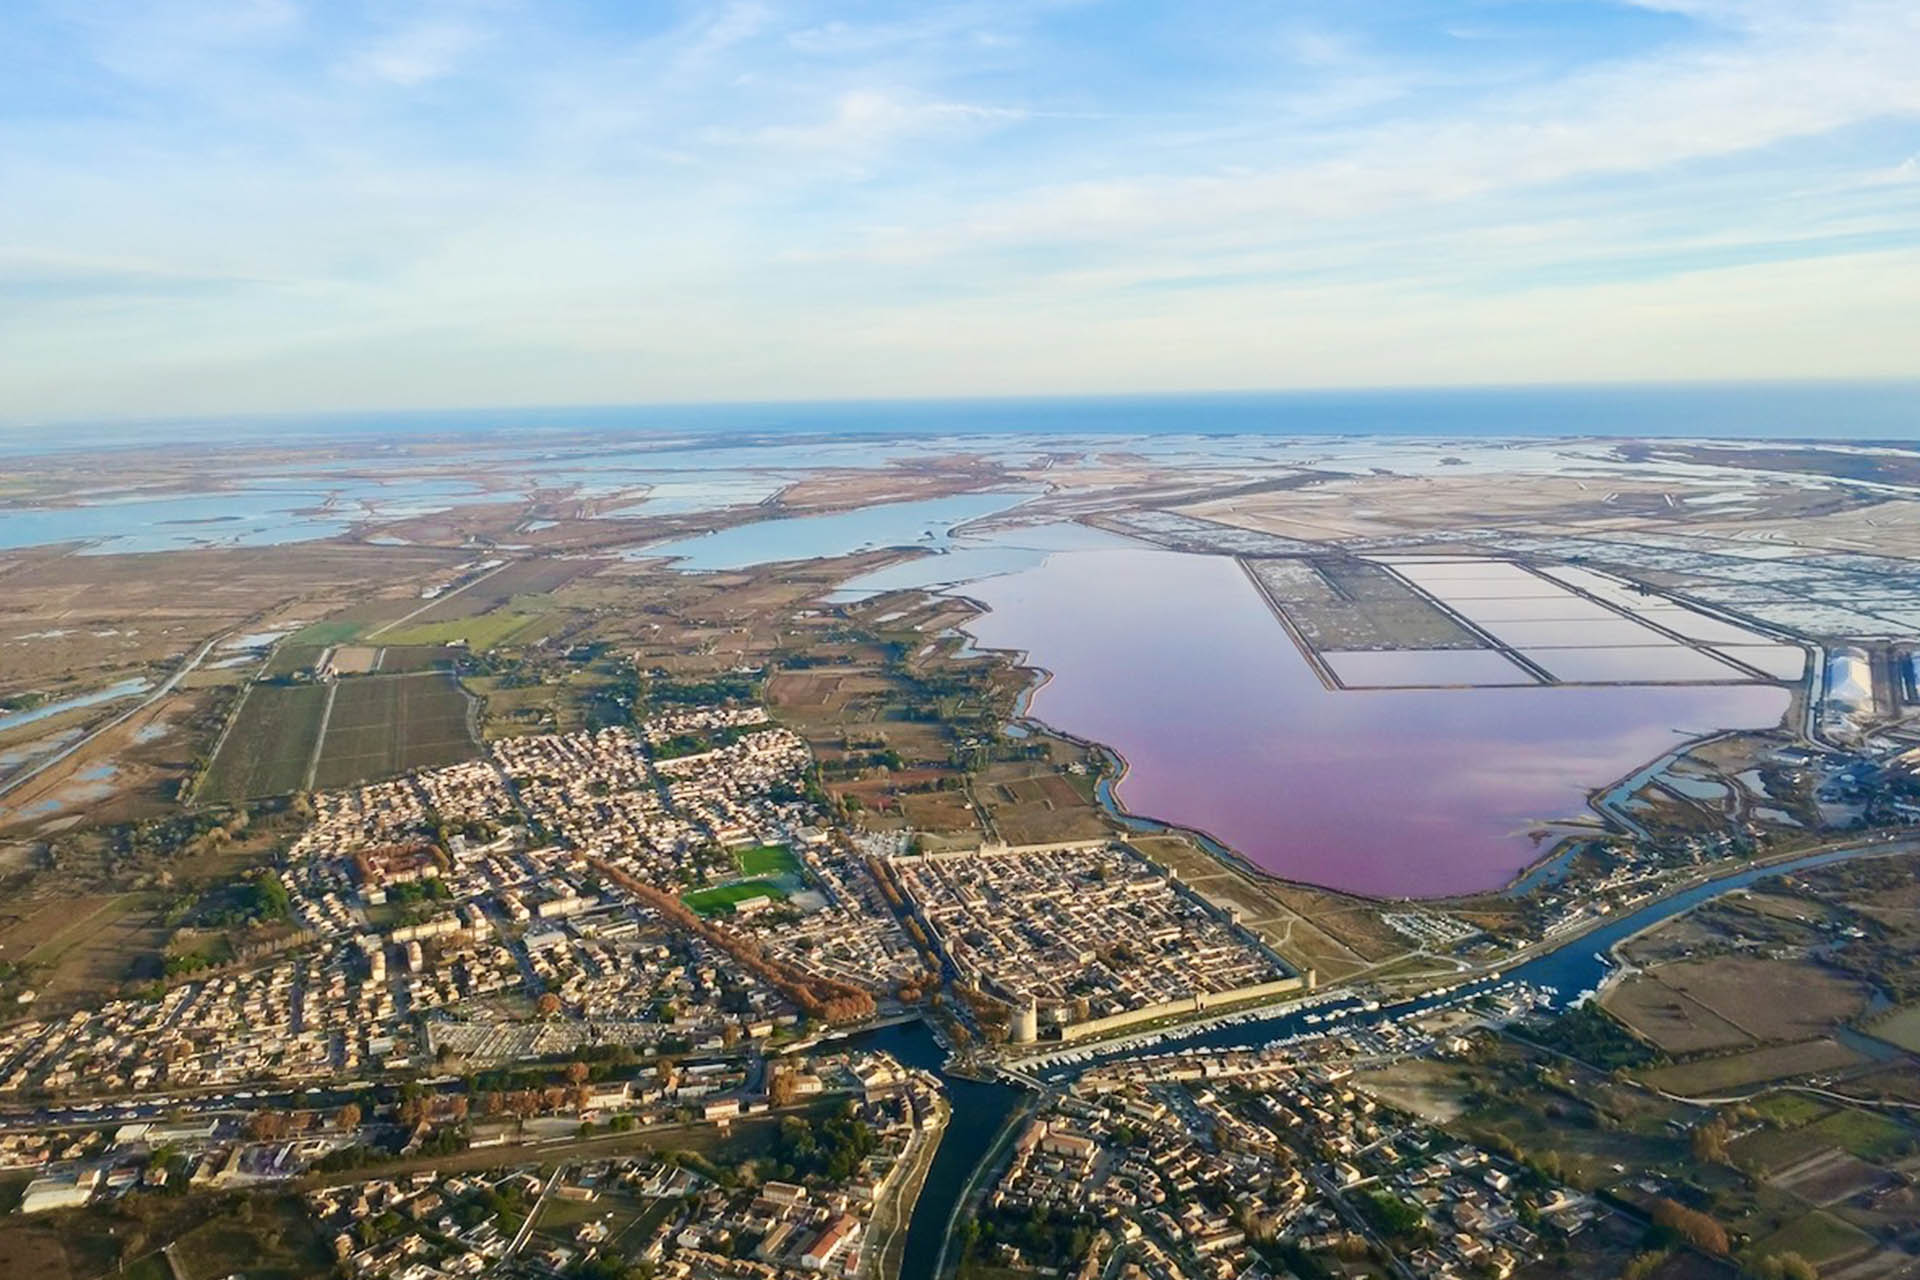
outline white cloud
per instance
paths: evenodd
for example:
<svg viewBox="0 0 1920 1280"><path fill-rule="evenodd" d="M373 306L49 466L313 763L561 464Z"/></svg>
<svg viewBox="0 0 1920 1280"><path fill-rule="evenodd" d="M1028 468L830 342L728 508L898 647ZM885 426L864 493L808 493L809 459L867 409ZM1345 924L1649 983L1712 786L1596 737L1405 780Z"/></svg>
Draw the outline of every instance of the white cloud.
<svg viewBox="0 0 1920 1280"><path fill-rule="evenodd" d="M1677 19L1632 47L1536 58L1509 32L1485 56L1360 30L1360 14L1304 4L1277 25L1261 5L1197 28L1172 6L1137 30L1103 8L975 2L846 13L829 2L691 4L659 25L571 26L572 10L498 2L394 4L367 21L282 0L159 3L171 7L73 10L40 38L86 67L44 86L49 104L87 85L81 109L0 110L0 282L0 402L21 413L573 400L1589 378L1920 372L1914 228L1920 227L1920 6L1865 0L1646 0Z"/></svg>
<svg viewBox="0 0 1920 1280"><path fill-rule="evenodd" d="M471 23L441 19L415 23L383 36L348 59L346 69L348 76L368 78L404 88L415 88L453 73L467 55L486 38L482 30Z"/></svg>

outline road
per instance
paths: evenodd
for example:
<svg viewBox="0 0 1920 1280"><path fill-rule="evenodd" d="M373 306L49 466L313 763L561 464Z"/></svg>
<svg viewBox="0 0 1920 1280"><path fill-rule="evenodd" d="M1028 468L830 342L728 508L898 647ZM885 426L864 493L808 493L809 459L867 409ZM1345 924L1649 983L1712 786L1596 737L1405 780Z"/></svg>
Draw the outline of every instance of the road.
<svg viewBox="0 0 1920 1280"><path fill-rule="evenodd" d="M1307 1174L1317 1188L1345 1222L1360 1234L1386 1258L1391 1269L1400 1280L1418 1280L1417 1276L1376 1231L1364 1213L1354 1207L1340 1188L1315 1169L1308 1167Z"/></svg>
<svg viewBox="0 0 1920 1280"><path fill-rule="evenodd" d="M0 784L0 797L5 795L80 751L99 738L169 695L187 675L200 665L217 644L233 633L218 635L204 642L198 650L138 704L87 733L52 756Z"/></svg>
<svg viewBox="0 0 1920 1280"><path fill-rule="evenodd" d="M542 1190L540 1195L531 1207L518 1232L506 1251L504 1258L510 1259L518 1255L533 1231L537 1219L545 1202L559 1181L564 1165L555 1168Z"/></svg>
<svg viewBox="0 0 1920 1280"><path fill-rule="evenodd" d="M455 588L435 596L417 608L399 618L380 626L362 636L362 643L369 642L425 613L497 574L514 562L510 560L475 577Z"/></svg>

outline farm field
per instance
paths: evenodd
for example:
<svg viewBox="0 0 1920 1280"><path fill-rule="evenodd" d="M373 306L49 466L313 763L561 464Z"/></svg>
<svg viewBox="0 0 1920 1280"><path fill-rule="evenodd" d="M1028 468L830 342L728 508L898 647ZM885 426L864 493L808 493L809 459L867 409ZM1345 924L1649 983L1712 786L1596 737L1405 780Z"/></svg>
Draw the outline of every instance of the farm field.
<svg viewBox="0 0 1920 1280"><path fill-rule="evenodd" d="M1871 1024L1865 1029L1874 1037L1914 1053L1920 1053L1920 1005L1914 1005L1897 1011Z"/></svg>
<svg viewBox="0 0 1920 1280"><path fill-rule="evenodd" d="M439 669L452 664L460 650L442 645L382 645L380 649L380 656L375 670L381 673L405 673Z"/></svg>
<svg viewBox="0 0 1920 1280"><path fill-rule="evenodd" d="M419 623L442 623L475 617L500 608L518 597L548 593L579 578L596 572L607 564L606 560L544 558L521 560L507 565L452 594L420 615ZM395 633L387 633L382 639L390 638Z"/></svg>
<svg viewBox="0 0 1920 1280"><path fill-rule="evenodd" d="M546 619L549 614L503 611L475 616L458 617L443 621L416 621L383 633L379 639L394 646L463 645L471 651L478 652L497 647Z"/></svg>
<svg viewBox="0 0 1920 1280"><path fill-rule="evenodd" d="M332 651L331 670L337 674L366 674L378 669L382 651L377 646L363 645L341 645Z"/></svg>
<svg viewBox="0 0 1920 1280"><path fill-rule="evenodd" d="M1780 1041L1798 1041L1825 1033L1833 1024L1847 1020L1865 1006L1866 993L1861 983L1811 962L1724 956L1661 965L1636 975L1609 993L1605 1003L1609 1012L1668 1053L1678 1055Z"/></svg>
<svg viewBox="0 0 1920 1280"><path fill-rule="evenodd" d="M376 675L345 680L338 683L313 783L322 790L343 787L416 769L441 766L473 757L479 751L468 730L467 698L450 675L435 672L403 675Z"/></svg>
<svg viewBox="0 0 1920 1280"><path fill-rule="evenodd" d="M1824 1211L1817 1211L1807 1214L1761 1242L1757 1251L1762 1254L1793 1252L1818 1265L1871 1248L1874 1242L1866 1233Z"/></svg>
<svg viewBox="0 0 1920 1280"><path fill-rule="evenodd" d="M1774 1184L1815 1205L1830 1205L1861 1193L1894 1184L1894 1177L1881 1168L1841 1151L1826 1147L1792 1166L1777 1172L1771 1179Z"/></svg>
<svg viewBox="0 0 1920 1280"><path fill-rule="evenodd" d="M333 619L313 623L303 628L287 639L283 647L310 647L316 649L351 642L365 627L365 623L357 620Z"/></svg>
<svg viewBox="0 0 1920 1280"><path fill-rule="evenodd" d="M263 676L267 678L284 677L309 672L328 646L289 640L278 645L263 669Z"/></svg>
<svg viewBox="0 0 1920 1280"><path fill-rule="evenodd" d="M1639 1074L1647 1083L1676 1094L1698 1096L1735 1092L1785 1078L1851 1067L1862 1061L1859 1055L1832 1040L1820 1039L1796 1044L1781 1045L1650 1070Z"/></svg>
<svg viewBox="0 0 1920 1280"><path fill-rule="evenodd" d="M207 802L227 802L288 793L302 788L327 703L329 688L315 684L284 686L256 684L248 693L195 798Z"/></svg>

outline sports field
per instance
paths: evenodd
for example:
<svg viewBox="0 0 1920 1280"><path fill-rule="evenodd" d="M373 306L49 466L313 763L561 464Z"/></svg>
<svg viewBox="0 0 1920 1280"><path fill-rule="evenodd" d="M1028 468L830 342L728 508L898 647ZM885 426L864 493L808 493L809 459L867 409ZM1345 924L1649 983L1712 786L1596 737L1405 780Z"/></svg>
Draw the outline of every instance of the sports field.
<svg viewBox="0 0 1920 1280"><path fill-rule="evenodd" d="M746 899L765 896L783 902L788 895L778 884L770 880L748 880L692 891L682 895L682 900L687 907L700 914L710 916L731 911L735 903Z"/></svg>
<svg viewBox="0 0 1920 1280"><path fill-rule="evenodd" d="M736 850L735 857L743 875L762 876L801 875L801 864L789 847L782 845L762 845Z"/></svg>

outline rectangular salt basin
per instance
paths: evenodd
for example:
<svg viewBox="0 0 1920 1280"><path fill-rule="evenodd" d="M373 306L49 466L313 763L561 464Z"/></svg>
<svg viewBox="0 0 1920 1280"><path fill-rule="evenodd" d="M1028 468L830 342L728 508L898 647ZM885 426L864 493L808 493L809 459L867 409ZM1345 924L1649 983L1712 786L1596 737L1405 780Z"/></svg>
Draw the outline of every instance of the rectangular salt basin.
<svg viewBox="0 0 1920 1280"><path fill-rule="evenodd" d="M1343 685L1353 688L1476 687L1537 684L1530 674L1494 650L1400 650L1396 651L1324 651L1320 655Z"/></svg>
<svg viewBox="0 0 1920 1280"><path fill-rule="evenodd" d="M1749 629L1679 606L1664 606L1635 610L1636 616L1691 640L1707 643L1741 645L1771 643L1766 637Z"/></svg>
<svg viewBox="0 0 1920 1280"><path fill-rule="evenodd" d="M1484 629L1503 643L1518 649L1541 647L1574 647L1578 648L1671 646L1674 642L1651 629L1616 615L1607 619L1562 621L1511 621L1487 624Z"/></svg>
<svg viewBox="0 0 1920 1280"><path fill-rule="evenodd" d="M1387 560L1388 565L1413 581L1441 581L1463 579L1499 579L1530 578L1534 576L1526 569L1512 562L1495 560Z"/></svg>
<svg viewBox="0 0 1920 1280"><path fill-rule="evenodd" d="M1559 621L1620 619L1620 613L1601 605L1569 595L1550 597L1516 597L1503 599L1458 601L1448 605L1454 612L1477 624L1486 625L1509 621Z"/></svg>
<svg viewBox="0 0 1920 1280"><path fill-rule="evenodd" d="M1670 606L1672 602L1663 596L1643 593L1630 584L1587 569L1555 566L1541 570L1548 577L1571 586L1607 603L1630 609L1645 607Z"/></svg>
<svg viewBox="0 0 1920 1280"><path fill-rule="evenodd" d="M989 608L965 627L981 646L1016 650L1053 675L1034 693L1029 714L1047 724L1113 748L1127 763L1112 795L1132 813L1203 829L1275 875L1382 896L1435 896L1494 888L1541 856L1555 818L1586 813L1589 791L1674 749L1681 733L1777 726L1790 705L1787 690L1718 667L1713 685L1383 689L1358 693L1327 688L1299 655L1247 574L1230 558L1138 549L1064 553L1027 570L981 580L965 590Z"/></svg>
<svg viewBox="0 0 1920 1280"><path fill-rule="evenodd" d="M1714 651L1726 657L1763 671L1777 679L1795 681L1805 676L1807 657L1806 652L1797 646L1784 644L1744 646L1718 646Z"/></svg>
<svg viewBox="0 0 1920 1280"><path fill-rule="evenodd" d="M1531 575L1516 575L1510 578L1442 579L1416 581L1418 586L1436 598L1450 604L1466 600L1531 598L1548 599L1578 599L1559 584Z"/></svg>
<svg viewBox="0 0 1920 1280"><path fill-rule="evenodd" d="M1751 676L1690 648L1678 644L1662 647L1606 647L1521 650L1523 655L1565 683L1684 683L1751 680Z"/></svg>

